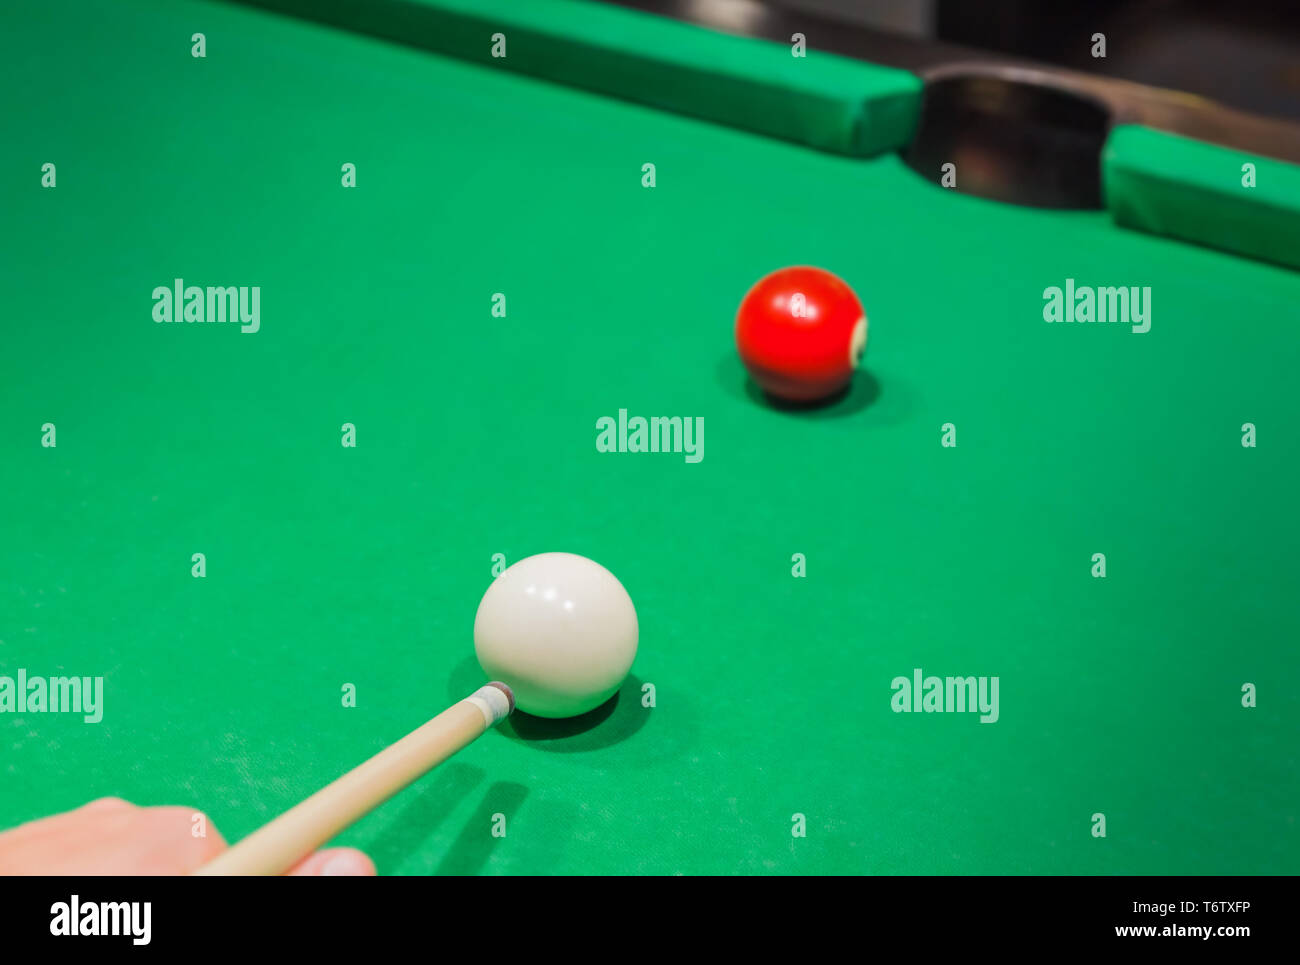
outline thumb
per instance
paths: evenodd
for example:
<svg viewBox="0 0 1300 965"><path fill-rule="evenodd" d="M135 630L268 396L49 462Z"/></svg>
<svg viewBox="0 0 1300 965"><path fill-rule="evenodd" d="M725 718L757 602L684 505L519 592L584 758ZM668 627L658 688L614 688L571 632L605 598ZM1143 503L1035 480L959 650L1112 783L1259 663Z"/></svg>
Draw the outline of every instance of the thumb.
<svg viewBox="0 0 1300 965"><path fill-rule="evenodd" d="M290 876L375 876L377 872L372 860L361 851L350 848L334 848L317 852L305 859L287 873Z"/></svg>

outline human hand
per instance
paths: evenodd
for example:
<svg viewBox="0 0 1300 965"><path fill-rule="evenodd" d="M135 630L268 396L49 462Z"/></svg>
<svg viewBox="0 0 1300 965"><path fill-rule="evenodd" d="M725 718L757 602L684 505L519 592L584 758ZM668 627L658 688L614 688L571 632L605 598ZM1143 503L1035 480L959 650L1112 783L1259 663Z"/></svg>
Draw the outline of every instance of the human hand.
<svg viewBox="0 0 1300 965"><path fill-rule="evenodd" d="M210 821L203 820L206 836L196 837L191 830L197 826L195 810L179 806L139 807L117 798L101 798L75 810L23 824L0 834L0 875L150 875L173 876L189 874L228 848L225 840ZM331 848L310 855L286 874L297 876L374 876L376 872L373 862L362 852L349 848Z"/></svg>

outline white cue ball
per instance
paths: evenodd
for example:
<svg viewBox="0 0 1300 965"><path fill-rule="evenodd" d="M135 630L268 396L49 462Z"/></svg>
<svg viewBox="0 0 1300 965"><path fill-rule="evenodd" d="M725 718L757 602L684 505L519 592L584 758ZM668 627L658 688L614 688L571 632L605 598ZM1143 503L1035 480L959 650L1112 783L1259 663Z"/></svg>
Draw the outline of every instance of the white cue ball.
<svg viewBox="0 0 1300 965"><path fill-rule="evenodd" d="M530 714L550 718L575 716L594 709L614 695L631 669L638 645L638 621L631 598L615 576L596 562L575 554L555 552L535 555L516 562L494 580L482 598L475 618L474 637L478 661L489 678L502 680L513 690L518 708Z"/></svg>

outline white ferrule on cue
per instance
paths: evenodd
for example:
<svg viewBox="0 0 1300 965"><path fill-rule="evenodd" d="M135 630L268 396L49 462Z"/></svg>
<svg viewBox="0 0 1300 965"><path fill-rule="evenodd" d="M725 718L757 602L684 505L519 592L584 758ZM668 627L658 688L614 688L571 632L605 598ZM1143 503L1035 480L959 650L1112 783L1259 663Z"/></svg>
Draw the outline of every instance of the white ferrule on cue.
<svg viewBox="0 0 1300 965"><path fill-rule="evenodd" d="M350 824L433 767L455 754L513 711L513 698L503 684L486 685L260 828L194 872L198 875L272 875L284 873Z"/></svg>
<svg viewBox="0 0 1300 965"><path fill-rule="evenodd" d="M510 714L512 709L510 699L504 691L495 686L488 685L479 689L465 700L478 706L483 714L485 721L485 728L490 728Z"/></svg>

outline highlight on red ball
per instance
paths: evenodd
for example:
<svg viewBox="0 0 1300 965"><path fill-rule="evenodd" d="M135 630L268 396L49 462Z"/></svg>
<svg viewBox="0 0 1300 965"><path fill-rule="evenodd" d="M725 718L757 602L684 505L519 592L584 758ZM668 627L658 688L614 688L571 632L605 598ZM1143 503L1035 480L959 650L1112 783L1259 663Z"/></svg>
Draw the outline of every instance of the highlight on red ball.
<svg viewBox="0 0 1300 965"><path fill-rule="evenodd" d="M848 284L831 272L816 267L800 266L778 269L759 280L743 298L736 319L735 339L741 360L756 383L771 396L794 402L811 402L831 398L847 388L866 348L868 323L860 301Z"/></svg>

